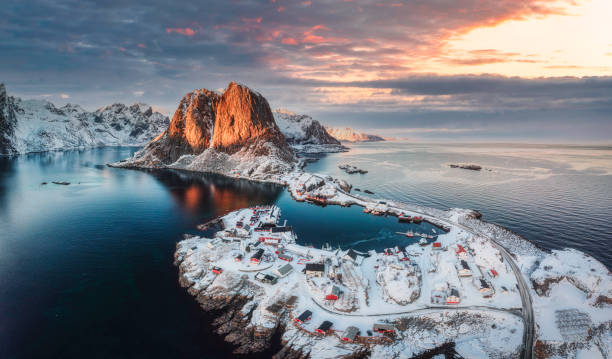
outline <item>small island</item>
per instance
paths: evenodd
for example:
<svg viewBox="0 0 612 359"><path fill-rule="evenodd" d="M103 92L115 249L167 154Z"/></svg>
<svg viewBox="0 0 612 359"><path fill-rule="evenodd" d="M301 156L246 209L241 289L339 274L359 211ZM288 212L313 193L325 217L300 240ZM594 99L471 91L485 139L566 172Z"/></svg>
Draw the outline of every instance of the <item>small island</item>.
<svg viewBox="0 0 612 359"><path fill-rule="evenodd" d="M449 164L450 167L453 168L467 169L468 170L478 171L482 170L482 166L474 164Z"/></svg>
<svg viewBox="0 0 612 359"><path fill-rule="evenodd" d="M353 174L357 173L360 174L364 174L368 173L368 171L363 169L361 169L353 165L347 164L342 164L338 165L338 168L343 170L344 171L349 174Z"/></svg>

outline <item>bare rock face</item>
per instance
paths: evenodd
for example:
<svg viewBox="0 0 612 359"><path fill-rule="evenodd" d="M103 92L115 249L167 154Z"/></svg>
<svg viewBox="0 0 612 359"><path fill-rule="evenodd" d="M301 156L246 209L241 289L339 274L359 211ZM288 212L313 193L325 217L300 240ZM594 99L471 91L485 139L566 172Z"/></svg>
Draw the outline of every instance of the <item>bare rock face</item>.
<svg viewBox="0 0 612 359"><path fill-rule="evenodd" d="M247 87L231 82L221 98L217 110L217 117L214 128L214 135L211 146L220 151L230 154L235 153L244 147L252 146L258 142L270 142L286 152L290 151L283 135L276 124L267 100L261 95L252 91ZM256 155L268 155L266 147L256 146Z"/></svg>
<svg viewBox="0 0 612 359"><path fill-rule="evenodd" d="M11 100L8 96L4 84L0 83L0 155L6 155L13 154L16 152L12 144L11 138L14 136L15 122L15 116Z"/></svg>
<svg viewBox="0 0 612 359"><path fill-rule="evenodd" d="M292 169L295 159L294 154L276 123L266 99L261 95L242 85L232 82L222 95L203 89L188 93L181 101L167 130L129 159L112 165L118 167L162 168L166 167L193 171L218 173L231 176L238 176L267 181L272 175L277 181L281 174Z"/></svg>

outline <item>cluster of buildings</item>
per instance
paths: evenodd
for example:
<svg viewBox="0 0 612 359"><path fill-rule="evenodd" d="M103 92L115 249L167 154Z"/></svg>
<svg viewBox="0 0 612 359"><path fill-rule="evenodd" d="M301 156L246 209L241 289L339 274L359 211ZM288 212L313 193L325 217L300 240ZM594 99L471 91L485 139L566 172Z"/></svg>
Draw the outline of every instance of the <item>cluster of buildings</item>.
<svg viewBox="0 0 612 359"><path fill-rule="evenodd" d="M320 336L332 335L337 332L339 339L345 342L356 342L358 339L361 333L360 329L355 326L349 326L339 333L334 328L334 323L325 319L313 332ZM372 332L390 336L394 336L396 332L396 329L394 325L387 323L375 323L372 327ZM298 325L304 325L312 319L313 314L310 310L306 310L298 316L294 318L294 322Z"/></svg>

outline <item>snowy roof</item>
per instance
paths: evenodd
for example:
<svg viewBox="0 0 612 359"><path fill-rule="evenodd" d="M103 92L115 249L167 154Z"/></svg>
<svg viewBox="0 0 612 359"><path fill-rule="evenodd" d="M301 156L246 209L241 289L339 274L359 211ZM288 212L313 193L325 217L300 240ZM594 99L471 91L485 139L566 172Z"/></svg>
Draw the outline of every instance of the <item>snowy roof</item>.
<svg viewBox="0 0 612 359"><path fill-rule="evenodd" d="M353 326L349 326L343 333L343 338L346 338L350 340L354 340L358 333L359 333L359 329L357 327Z"/></svg>
<svg viewBox="0 0 612 359"><path fill-rule="evenodd" d="M279 274L284 275L285 275L292 271L293 270L293 266L290 265L292 264L284 264L286 265L282 266L279 268L278 269Z"/></svg>

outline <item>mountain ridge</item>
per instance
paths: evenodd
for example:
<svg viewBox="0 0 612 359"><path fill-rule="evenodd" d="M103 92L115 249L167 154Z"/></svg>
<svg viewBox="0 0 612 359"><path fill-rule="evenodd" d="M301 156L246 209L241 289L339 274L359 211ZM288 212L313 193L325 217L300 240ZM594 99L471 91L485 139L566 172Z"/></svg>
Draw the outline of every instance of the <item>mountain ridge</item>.
<svg viewBox="0 0 612 359"><path fill-rule="evenodd" d="M35 152L109 146L141 146L153 138L169 124L169 118L152 110L151 106L141 103L137 103L130 106L118 103L102 107L94 111L88 111L75 104L69 104L59 107L46 100L32 99L26 100L8 95L4 84L0 84L0 155L14 155Z"/></svg>

